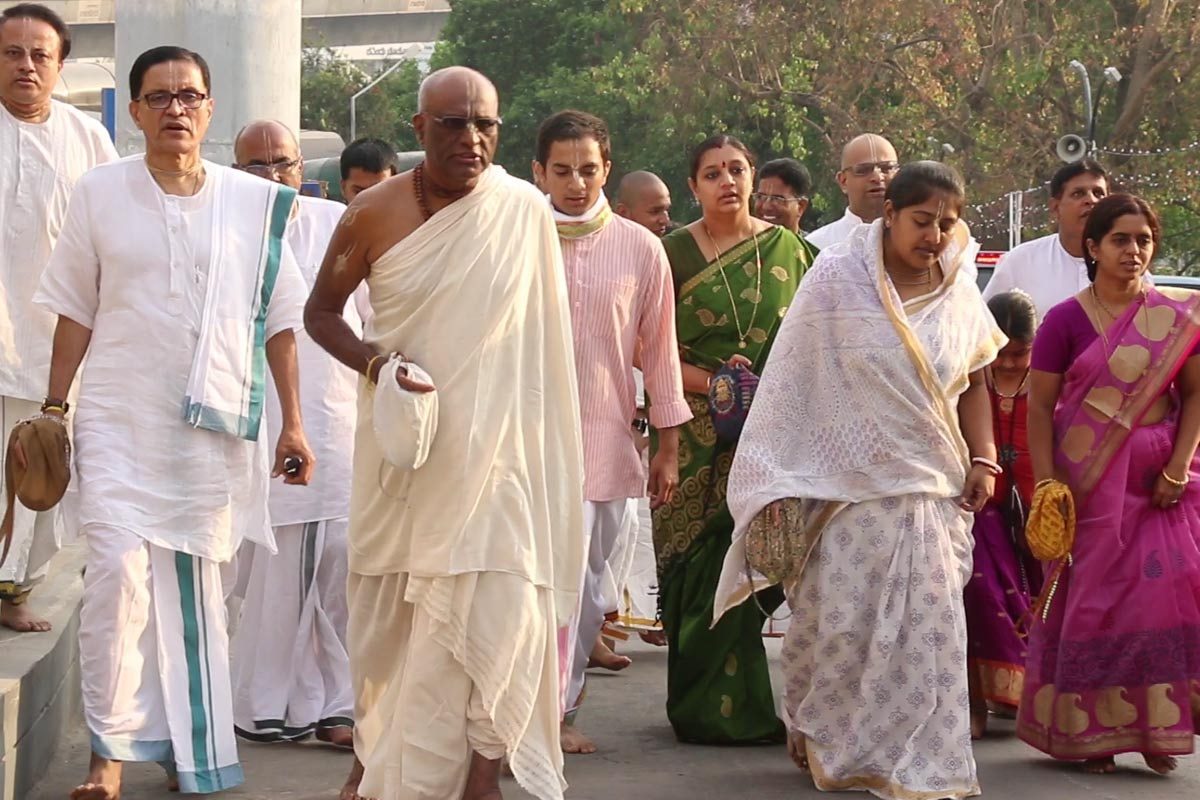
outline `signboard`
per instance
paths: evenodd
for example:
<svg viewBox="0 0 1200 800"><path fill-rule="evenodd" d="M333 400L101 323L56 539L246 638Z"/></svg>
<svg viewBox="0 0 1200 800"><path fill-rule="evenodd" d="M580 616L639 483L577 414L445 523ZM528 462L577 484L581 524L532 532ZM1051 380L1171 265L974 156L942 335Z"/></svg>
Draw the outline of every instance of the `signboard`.
<svg viewBox="0 0 1200 800"><path fill-rule="evenodd" d="M79 0L77 6L76 23L96 23L104 21L107 22L112 20L102 20L101 16L102 4L101 0Z"/></svg>

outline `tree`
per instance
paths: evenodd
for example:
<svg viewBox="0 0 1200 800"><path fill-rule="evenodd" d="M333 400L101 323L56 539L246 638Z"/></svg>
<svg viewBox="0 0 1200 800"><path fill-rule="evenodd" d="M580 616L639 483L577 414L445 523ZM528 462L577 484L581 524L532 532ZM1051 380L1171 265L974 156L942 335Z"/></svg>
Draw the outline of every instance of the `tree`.
<svg viewBox="0 0 1200 800"><path fill-rule="evenodd" d="M374 77L348 62L337 58L329 48L313 48L305 51L302 64L301 103L301 125L304 129L334 131L350 142L350 98ZM391 74L358 100L356 105L357 135L382 138L399 151L420 149L410 122L416 110L418 86L421 78L420 67L416 62L408 62Z"/></svg>

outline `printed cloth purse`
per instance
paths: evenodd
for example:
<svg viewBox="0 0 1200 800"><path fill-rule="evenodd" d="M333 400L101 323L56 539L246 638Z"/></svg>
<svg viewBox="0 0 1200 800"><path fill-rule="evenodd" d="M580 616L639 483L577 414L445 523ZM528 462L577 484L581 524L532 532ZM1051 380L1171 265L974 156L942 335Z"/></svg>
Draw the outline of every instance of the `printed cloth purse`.
<svg viewBox="0 0 1200 800"><path fill-rule="evenodd" d="M743 365L733 366L726 364L715 371L709 385L708 400L709 410L717 437L722 442L733 444L737 442L744 426L760 378Z"/></svg>

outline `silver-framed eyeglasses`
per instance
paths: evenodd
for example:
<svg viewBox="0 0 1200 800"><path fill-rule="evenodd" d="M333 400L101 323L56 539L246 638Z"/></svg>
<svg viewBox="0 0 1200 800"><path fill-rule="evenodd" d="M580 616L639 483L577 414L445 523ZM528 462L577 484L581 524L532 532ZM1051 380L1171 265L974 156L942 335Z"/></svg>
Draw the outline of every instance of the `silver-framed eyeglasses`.
<svg viewBox="0 0 1200 800"><path fill-rule="evenodd" d="M271 178L275 176L292 173L301 163L301 159L293 159L276 161L268 164L257 163L245 164L233 164L234 168L263 178Z"/></svg>
<svg viewBox="0 0 1200 800"><path fill-rule="evenodd" d="M470 117L450 115L446 116L429 115L439 126L454 132L463 132L469 128L483 135L491 134L500 128L503 122L501 117Z"/></svg>
<svg viewBox="0 0 1200 800"><path fill-rule="evenodd" d="M205 93L189 90L184 90L179 92L155 91L142 94L138 99L146 103L149 108L155 110L164 110L169 108L176 99L182 108L192 110L198 109L209 96Z"/></svg>
<svg viewBox="0 0 1200 800"><path fill-rule="evenodd" d="M785 205L794 202L798 202L804 198L796 196L790 196L762 193L755 193L750 196L757 204L774 203Z"/></svg>

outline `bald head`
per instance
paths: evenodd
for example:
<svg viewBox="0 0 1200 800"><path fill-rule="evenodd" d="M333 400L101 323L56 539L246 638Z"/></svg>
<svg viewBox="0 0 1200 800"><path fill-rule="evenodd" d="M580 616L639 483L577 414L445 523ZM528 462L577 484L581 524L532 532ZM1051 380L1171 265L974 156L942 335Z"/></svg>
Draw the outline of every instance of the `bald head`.
<svg viewBox="0 0 1200 800"><path fill-rule="evenodd" d="M418 112L442 113L438 108L448 100L452 101L464 96L482 101L486 100L498 107L498 93L493 83L486 76L470 68L459 66L454 66L434 71L423 80L419 88L418 97Z"/></svg>
<svg viewBox="0 0 1200 800"><path fill-rule="evenodd" d="M846 196L850 210L866 222L871 222L883 215L884 197L888 184L898 168L898 161L895 149L887 139L875 133L865 133L850 140L843 149L840 170L837 175L838 182Z"/></svg>
<svg viewBox="0 0 1200 800"><path fill-rule="evenodd" d="M671 199L668 187L656 174L646 171L637 171L626 174L622 179L618 188L618 201L615 209L618 214L645 227L660 236L665 234L670 224Z"/></svg>
<svg viewBox="0 0 1200 800"><path fill-rule="evenodd" d="M243 127L236 136L234 144L235 160L234 168L298 189L302 181L302 162L298 138L288 126L273 120L256 120Z"/></svg>

